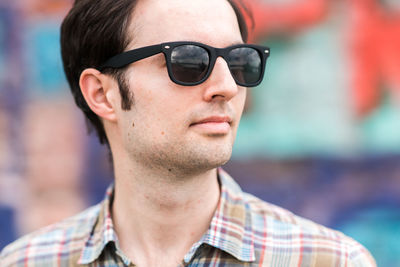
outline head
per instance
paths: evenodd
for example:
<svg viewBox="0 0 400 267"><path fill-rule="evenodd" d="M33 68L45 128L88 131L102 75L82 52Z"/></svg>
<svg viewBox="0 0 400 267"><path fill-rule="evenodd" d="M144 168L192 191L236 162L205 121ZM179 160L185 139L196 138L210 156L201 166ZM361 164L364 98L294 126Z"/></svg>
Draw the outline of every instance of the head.
<svg viewBox="0 0 400 267"><path fill-rule="evenodd" d="M230 157L233 143L245 100L246 88L237 85L230 74L227 64L221 57L217 59L212 73L206 81L198 85L189 87L175 84L169 79L163 55L158 54L131 64L121 69L106 69L98 71L100 65L109 58L124 51L165 42L182 41L194 41L220 48L243 42L248 38L246 28L237 4L228 0L172 0L168 1L146 0L137 1L127 0L76 0L73 8L63 22L61 40L64 68L76 102L98 134L101 143L110 144L113 155L117 154L149 164L163 166L172 172L177 168L183 170L193 168L199 169L214 168L226 162Z"/></svg>
<svg viewBox="0 0 400 267"><path fill-rule="evenodd" d="M133 12L138 1L134 0L75 0L74 5L64 20L61 29L61 49L64 68L70 88L77 106L81 109L85 116L89 132L94 131L97 135L101 144L109 145L102 121L89 107L82 94L79 84L80 75L85 69L99 66L109 58L126 50L127 47L135 37L135 32L129 32L129 28ZM133 100L125 81L125 68L123 69L108 69L104 71L116 79L119 85L121 97L121 107L127 111L131 108ZM227 0L235 11L243 40L246 42L248 37L248 32L242 10L247 10L240 0Z"/></svg>

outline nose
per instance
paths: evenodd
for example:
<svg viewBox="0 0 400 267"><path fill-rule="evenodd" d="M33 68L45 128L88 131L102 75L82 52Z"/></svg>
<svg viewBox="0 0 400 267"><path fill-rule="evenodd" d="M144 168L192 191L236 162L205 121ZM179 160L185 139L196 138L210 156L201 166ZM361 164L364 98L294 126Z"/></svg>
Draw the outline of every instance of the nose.
<svg viewBox="0 0 400 267"><path fill-rule="evenodd" d="M204 84L205 86L204 93L203 97L205 101L209 102L210 101L214 101L219 99L221 100L228 101L232 98L237 95L238 91L238 86L232 76L227 63L222 57L218 57L216 61L214 67L210 76Z"/></svg>

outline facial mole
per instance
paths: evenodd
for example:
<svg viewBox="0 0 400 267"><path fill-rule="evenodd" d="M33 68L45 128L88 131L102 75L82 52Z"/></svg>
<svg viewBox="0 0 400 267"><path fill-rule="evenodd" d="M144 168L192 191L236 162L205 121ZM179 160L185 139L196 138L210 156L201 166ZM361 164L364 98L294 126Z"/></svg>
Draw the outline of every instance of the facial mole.
<svg viewBox="0 0 400 267"><path fill-rule="evenodd" d="M133 127L135 127L135 123L133 121L132 126Z"/></svg>
<svg viewBox="0 0 400 267"><path fill-rule="evenodd" d="M161 135L165 135L165 132L163 131L162 130Z"/></svg>
<svg viewBox="0 0 400 267"><path fill-rule="evenodd" d="M172 169L168 169L169 172L172 172Z"/></svg>

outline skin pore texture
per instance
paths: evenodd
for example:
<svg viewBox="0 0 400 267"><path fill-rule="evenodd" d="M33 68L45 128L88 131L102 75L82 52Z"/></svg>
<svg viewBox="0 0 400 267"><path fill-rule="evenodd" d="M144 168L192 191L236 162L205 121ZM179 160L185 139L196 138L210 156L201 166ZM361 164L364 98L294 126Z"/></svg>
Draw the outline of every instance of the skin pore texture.
<svg viewBox="0 0 400 267"><path fill-rule="evenodd" d="M90 107L103 121L113 156L115 176L115 196L112 208L112 215L121 250L138 266L177 266L194 243L198 241L207 230L219 201L220 194L216 168L227 162L231 155L233 144L246 97L246 88L237 86L230 73L227 64L222 58L218 58L212 73L207 81L197 86L181 86L174 83L169 79L163 54L159 54L131 64L126 71L126 80L134 99L132 107L129 111L121 110L121 101L117 82L112 78L93 69L87 69L82 73L80 83L83 94ZM133 39L127 50L170 41L197 41L216 47L223 47L243 42L234 11L226 0L170 0L166 1L152 0L139 0L133 14L130 29Z"/></svg>

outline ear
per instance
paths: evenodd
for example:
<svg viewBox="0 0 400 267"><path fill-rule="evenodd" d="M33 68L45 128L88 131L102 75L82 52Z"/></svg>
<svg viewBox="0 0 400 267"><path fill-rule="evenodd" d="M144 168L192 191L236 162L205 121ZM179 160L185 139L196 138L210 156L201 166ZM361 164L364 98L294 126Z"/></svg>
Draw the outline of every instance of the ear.
<svg viewBox="0 0 400 267"><path fill-rule="evenodd" d="M89 68L84 70L81 74L79 84L83 95L88 105L93 112L97 114L100 118L111 121L116 121L116 114L115 105L116 101L115 96L115 92L119 88L115 80L109 76L103 74L99 71L93 68Z"/></svg>

